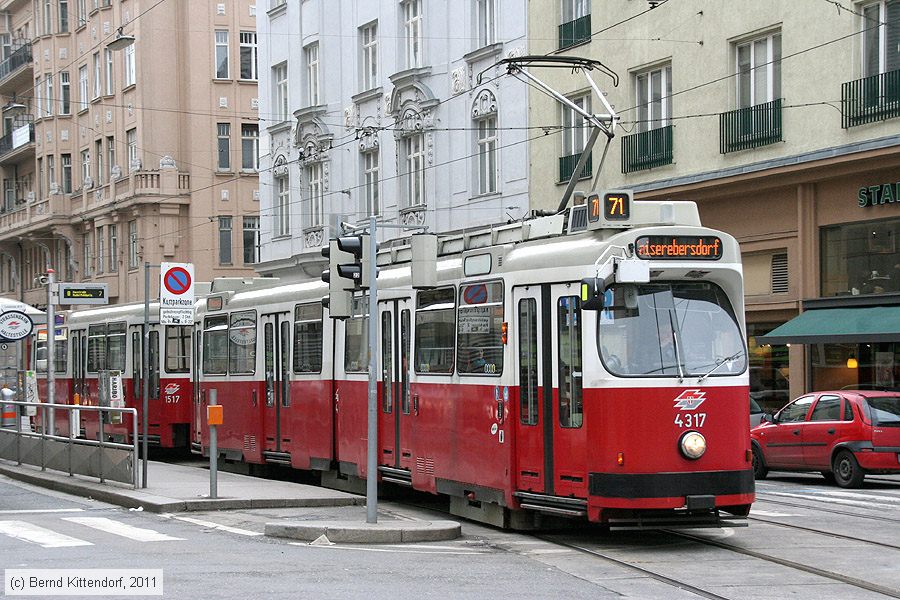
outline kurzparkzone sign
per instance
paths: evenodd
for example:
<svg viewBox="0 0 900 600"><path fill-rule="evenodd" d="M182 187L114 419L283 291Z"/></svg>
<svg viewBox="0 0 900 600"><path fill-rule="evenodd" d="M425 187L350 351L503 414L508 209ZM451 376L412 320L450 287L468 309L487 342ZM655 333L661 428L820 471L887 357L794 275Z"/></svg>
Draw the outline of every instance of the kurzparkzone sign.
<svg viewBox="0 0 900 600"><path fill-rule="evenodd" d="M164 325L193 325L195 296L194 293L194 267L192 263L161 263L160 274L160 323Z"/></svg>

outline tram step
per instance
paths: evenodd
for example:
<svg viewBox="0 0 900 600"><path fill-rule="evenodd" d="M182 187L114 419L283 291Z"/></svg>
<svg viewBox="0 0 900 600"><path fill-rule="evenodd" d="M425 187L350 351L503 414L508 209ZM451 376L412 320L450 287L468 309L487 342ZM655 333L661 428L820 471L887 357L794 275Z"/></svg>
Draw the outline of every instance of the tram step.
<svg viewBox="0 0 900 600"><path fill-rule="evenodd" d="M410 470L400 469L384 466L379 466L379 470L382 474L382 481L393 483L409 487L412 486Z"/></svg>
<svg viewBox="0 0 900 600"><path fill-rule="evenodd" d="M290 453L284 452L268 451L264 451L263 454L264 458L267 463L271 463L285 465L291 465L291 458Z"/></svg>
<svg viewBox="0 0 900 600"><path fill-rule="evenodd" d="M584 517L587 513L587 500L580 498L563 497L519 491L514 494L520 501L520 506L525 509L566 517Z"/></svg>

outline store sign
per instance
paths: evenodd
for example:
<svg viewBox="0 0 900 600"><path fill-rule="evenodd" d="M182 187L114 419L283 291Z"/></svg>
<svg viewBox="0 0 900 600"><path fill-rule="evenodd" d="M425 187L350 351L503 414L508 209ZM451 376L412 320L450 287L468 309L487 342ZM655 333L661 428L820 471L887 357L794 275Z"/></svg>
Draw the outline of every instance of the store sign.
<svg viewBox="0 0 900 600"><path fill-rule="evenodd" d="M894 183L887 183L858 188L858 203L859 207L864 208L870 206L882 205L887 204L900 203L900 182Z"/></svg>
<svg viewBox="0 0 900 600"><path fill-rule="evenodd" d="M702 260L719 260L722 256L723 248L720 238L713 236L642 236L636 239L635 246L638 257L643 259L664 260L677 260L681 259Z"/></svg>

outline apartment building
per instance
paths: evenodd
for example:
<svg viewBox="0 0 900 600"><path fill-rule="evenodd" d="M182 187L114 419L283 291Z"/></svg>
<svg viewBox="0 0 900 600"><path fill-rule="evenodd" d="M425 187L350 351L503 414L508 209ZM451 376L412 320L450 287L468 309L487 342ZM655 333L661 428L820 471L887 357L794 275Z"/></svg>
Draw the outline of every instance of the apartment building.
<svg viewBox="0 0 900 600"><path fill-rule="evenodd" d="M46 303L46 290L34 278L52 267L60 281L107 283L111 303L144 299L143 263L193 262L197 280L208 280L215 276L251 274L258 259L258 141L256 3L249 0L154 2L144 0L6 0L0 2L0 95L2 99L3 136L0 140L0 176L3 185L0 206L0 294L40 306ZM151 298L157 294L158 276L151 268Z"/></svg>
<svg viewBox="0 0 900 600"><path fill-rule="evenodd" d="M732 2L697 0L658 3L641 0L545 0L530 3L529 34L532 53L587 57L601 61L618 76L618 87L605 75L594 75L623 121L599 176L598 189L634 188L637 199L685 199L698 201L702 222L737 236L743 252L752 391L771 409L808 390L852 386L894 387L900 384L900 249L896 242L900 229L900 51L900 0L831 3L823 0ZM583 149L588 131L571 111L537 93L530 92L532 119L564 126L561 134L532 141L530 190L533 203L554 209ZM599 101L584 81L565 74L547 73L547 78L577 103L601 113ZM602 141L595 146L579 187L589 188L602 153Z"/></svg>
<svg viewBox="0 0 900 600"><path fill-rule="evenodd" d="M521 217L528 209L527 111L522 84L505 76L498 59L526 52L526 1L504 2L477 0L457 3L420 0L361 2L350 0L270 0L267 12L260 12L257 25L260 36L260 90L264 144L261 159L261 273L282 276L302 272L318 278L322 268L321 246L340 232L340 223L356 224L375 214L383 224L427 226L433 232L455 231ZM382 229L379 240L409 235L397 229Z"/></svg>

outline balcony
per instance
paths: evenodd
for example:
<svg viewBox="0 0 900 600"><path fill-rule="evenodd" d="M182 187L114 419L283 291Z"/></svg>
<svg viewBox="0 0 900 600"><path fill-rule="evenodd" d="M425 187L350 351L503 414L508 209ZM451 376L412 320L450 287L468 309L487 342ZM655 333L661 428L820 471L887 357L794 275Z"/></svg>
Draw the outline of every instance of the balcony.
<svg viewBox="0 0 900 600"><path fill-rule="evenodd" d="M558 25L559 49L564 49L591 40L591 15L589 14L574 20Z"/></svg>
<svg viewBox="0 0 900 600"><path fill-rule="evenodd" d="M7 93L32 82L32 69L30 66L33 61L31 41L23 42L10 56L0 64L0 93ZM25 68L27 64L29 67Z"/></svg>
<svg viewBox="0 0 900 600"><path fill-rule="evenodd" d="M882 121L900 116L900 69L844 83L842 87L842 128L846 129L867 123Z"/></svg>
<svg viewBox="0 0 900 600"><path fill-rule="evenodd" d="M566 182L570 180L580 157L581 153L570 155L559 158L559 182ZM591 177L592 173L592 157L588 156L587 162L586 162L578 179Z"/></svg>
<svg viewBox="0 0 900 600"><path fill-rule="evenodd" d="M720 114L720 153L725 154L731 152L755 148L782 141L782 98L769 102Z"/></svg>
<svg viewBox="0 0 900 600"><path fill-rule="evenodd" d="M673 163L673 125L668 125L643 132L622 137L622 173L628 173L655 168Z"/></svg>
<svg viewBox="0 0 900 600"><path fill-rule="evenodd" d="M34 156L34 146L35 136L33 123L27 123L18 127L8 134L0 138L0 163L12 164L20 162L25 159Z"/></svg>

